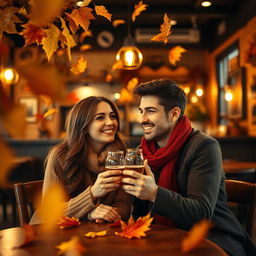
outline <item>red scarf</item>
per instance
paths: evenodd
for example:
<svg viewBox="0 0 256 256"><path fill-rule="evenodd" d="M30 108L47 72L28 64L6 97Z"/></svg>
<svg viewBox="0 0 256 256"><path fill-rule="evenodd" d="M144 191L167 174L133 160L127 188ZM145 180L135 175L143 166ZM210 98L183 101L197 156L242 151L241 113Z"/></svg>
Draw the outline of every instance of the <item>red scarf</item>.
<svg viewBox="0 0 256 256"><path fill-rule="evenodd" d="M147 141L143 136L141 143L142 150L144 158L148 160L149 165L153 171L162 171L159 178L158 185L165 188L176 192L178 191L177 184L175 168L181 150L188 137L192 131L191 123L187 117L183 116L176 125L171 133L171 134L165 147L157 149L155 142L153 140ZM164 225L169 226L173 226L173 222L169 219L162 216L156 215L155 220L156 224Z"/></svg>

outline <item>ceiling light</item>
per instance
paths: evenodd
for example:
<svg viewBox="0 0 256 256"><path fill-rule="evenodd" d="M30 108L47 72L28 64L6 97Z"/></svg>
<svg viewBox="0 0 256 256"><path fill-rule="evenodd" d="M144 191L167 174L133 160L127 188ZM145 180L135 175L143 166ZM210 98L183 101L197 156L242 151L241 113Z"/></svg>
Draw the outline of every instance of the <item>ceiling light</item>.
<svg viewBox="0 0 256 256"><path fill-rule="evenodd" d="M172 19L171 21L171 25L173 25L173 26L177 24L178 23L177 20Z"/></svg>
<svg viewBox="0 0 256 256"><path fill-rule="evenodd" d="M212 3L211 1L203 1L201 4L201 6L205 7L209 7L213 4Z"/></svg>
<svg viewBox="0 0 256 256"><path fill-rule="evenodd" d="M9 84L7 85L13 84L17 82L19 78L19 75L17 71L15 70L17 69L11 68L6 68L2 69L2 70L0 74L0 77L1 81L5 84Z"/></svg>

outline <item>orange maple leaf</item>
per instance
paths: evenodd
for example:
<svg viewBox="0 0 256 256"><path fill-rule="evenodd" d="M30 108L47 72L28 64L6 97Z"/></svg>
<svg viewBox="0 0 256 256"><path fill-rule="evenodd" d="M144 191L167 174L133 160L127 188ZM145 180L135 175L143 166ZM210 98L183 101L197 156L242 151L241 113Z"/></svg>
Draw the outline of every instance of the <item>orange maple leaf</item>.
<svg viewBox="0 0 256 256"><path fill-rule="evenodd" d="M105 231L95 232L89 232L83 235L86 237L93 238L97 237L101 237L106 236L107 232L107 230L103 230Z"/></svg>
<svg viewBox="0 0 256 256"><path fill-rule="evenodd" d="M134 8L134 12L132 14L132 21L134 22L137 16L139 16L142 11L146 10L148 6L147 4L143 4L143 1L141 1L137 4L135 4Z"/></svg>
<svg viewBox="0 0 256 256"><path fill-rule="evenodd" d="M189 232L187 237L182 241L182 252L188 252L194 249L199 246L199 245L207 235L209 230L211 226L210 222L207 220L203 220L196 224L195 224Z"/></svg>
<svg viewBox="0 0 256 256"><path fill-rule="evenodd" d="M136 77L134 77L128 81L127 86L128 91L132 93L134 88L135 88L135 86L139 83L139 79Z"/></svg>
<svg viewBox="0 0 256 256"><path fill-rule="evenodd" d="M34 24L28 23L22 26L26 29L24 29L21 34L24 36L25 40L25 45L27 46L35 42L38 44L40 44L41 43L43 38L47 36L46 32L44 30L41 26Z"/></svg>
<svg viewBox="0 0 256 256"><path fill-rule="evenodd" d="M69 241L63 242L55 247L60 250L58 254L61 255L74 255L78 256L83 255L84 251L85 253L85 248L81 243L79 237L75 236L73 236Z"/></svg>
<svg viewBox="0 0 256 256"><path fill-rule="evenodd" d="M163 41L165 45L168 41L168 36L172 33L171 28L171 18L170 20L165 12L164 19L164 21L160 28L161 33L158 34L154 36L149 40L154 41Z"/></svg>
<svg viewBox="0 0 256 256"><path fill-rule="evenodd" d="M121 222L122 232L115 232L116 236L117 235L131 239L132 238L139 238L144 237L146 236L145 232L151 229L149 227L153 219L153 217L150 217L150 213L149 212L146 216L138 218L135 222L132 216L131 216L127 224L122 221Z"/></svg>
<svg viewBox="0 0 256 256"><path fill-rule="evenodd" d="M75 23L78 28L79 24L85 31L87 31L90 24L90 20L93 19L95 19L92 13L92 9L87 7L81 7L77 9L73 9L72 13L71 14L67 14L68 17L72 19Z"/></svg>
<svg viewBox="0 0 256 256"><path fill-rule="evenodd" d="M106 7L102 5L100 6L95 6L95 8L96 14L104 17L110 21L111 22L112 13L111 15L106 8L104 8Z"/></svg>
<svg viewBox="0 0 256 256"><path fill-rule="evenodd" d="M72 218L65 216L59 218L59 222L57 223L60 229L75 227L79 226L82 223L79 221L80 220L74 217L70 217Z"/></svg>
<svg viewBox="0 0 256 256"><path fill-rule="evenodd" d="M83 73L87 67L87 60L83 57L85 56L80 56L77 61L77 63L73 64L70 70L72 70L70 71L77 75Z"/></svg>
<svg viewBox="0 0 256 256"><path fill-rule="evenodd" d="M110 224L109 225L110 228L119 227L121 226L121 220L119 220L115 222Z"/></svg>
<svg viewBox="0 0 256 256"><path fill-rule="evenodd" d="M84 44L80 46L79 50L82 51L86 51L92 48L93 47L89 44Z"/></svg>
<svg viewBox="0 0 256 256"><path fill-rule="evenodd" d="M84 38L89 37L93 37L93 35L91 31L92 30L89 30L82 32L79 38L79 42L83 42L84 40Z"/></svg>
<svg viewBox="0 0 256 256"><path fill-rule="evenodd" d="M114 20L112 23L113 26L116 27L122 24L125 24L125 21L121 19L116 19L118 20Z"/></svg>
<svg viewBox="0 0 256 256"><path fill-rule="evenodd" d="M169 62L173 65L175 66L177 61L179 61L181 57L181 54L184 52L186 52L186 49L180 46L176 46L174 47L171 49L170 49L168 57L169 57Z"/></svg>
<svg viewBox="0 0 256 256"><path fill-rule="evenodd" d="M72 18L71 19L69 15L71 14L66 13L67 17L66 15L66 18L69 23L69 27L73 35L75 34L78 29L78 27L75 22Z"/></svg>

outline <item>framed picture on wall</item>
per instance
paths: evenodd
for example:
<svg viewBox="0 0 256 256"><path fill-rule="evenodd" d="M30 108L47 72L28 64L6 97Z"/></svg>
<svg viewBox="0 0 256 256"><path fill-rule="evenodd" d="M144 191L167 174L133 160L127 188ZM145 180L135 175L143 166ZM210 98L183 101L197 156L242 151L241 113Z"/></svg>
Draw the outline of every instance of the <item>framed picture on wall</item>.
<svg viewBox="0 0 256 256"><path fill-rule="evenodd" d="M36 122L36 115L38 112L38 99L35 97L21 97L20 96L19 101L20 104L25 106L26 108L26 121L29 122Z"/></svg>

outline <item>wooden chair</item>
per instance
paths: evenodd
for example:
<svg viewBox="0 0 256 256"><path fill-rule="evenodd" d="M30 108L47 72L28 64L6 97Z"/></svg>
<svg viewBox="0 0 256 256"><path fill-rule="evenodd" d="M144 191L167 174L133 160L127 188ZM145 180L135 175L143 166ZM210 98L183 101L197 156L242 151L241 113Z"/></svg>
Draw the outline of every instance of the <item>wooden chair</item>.
<svg viewBox="0 0 256 256"><path fill-rule="evenodd" d="M249 206L249 216L247 220L246 227L246 229L248 233L251 237L254 242L256 242L256 184L254 183L247 182L227 179L226 182L226 190L229 202L232 202Z"/></svg>
<svg viewBox="0 0 256 256"><path fill-rule="evenodd" d="M22 226L29 223L30 219L31 216L34 210L33 205L37 199L41 197L42 192L43 180L37 180L39 181L34 181L23 183L18 183L14 184L14 190L17 206L18 215L20 223L21 227Z"/></svg>

